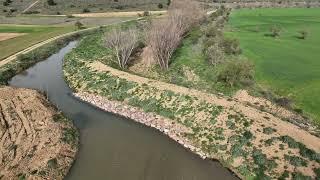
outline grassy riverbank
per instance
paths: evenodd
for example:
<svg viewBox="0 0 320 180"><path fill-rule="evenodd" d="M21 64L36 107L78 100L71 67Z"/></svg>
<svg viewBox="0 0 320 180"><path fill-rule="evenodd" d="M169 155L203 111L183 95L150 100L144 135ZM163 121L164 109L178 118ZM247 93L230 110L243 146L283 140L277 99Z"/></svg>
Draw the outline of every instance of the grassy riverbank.
<svg viewBox="0 0 320 180"><path fill-rule="evenodd" d="M219 98L212 94L208 94L178 86L155 81L134 75L111 68L102 63L111 58L110 51L103 46L102 34L95 34L84 38L76 49L65 57L64 74L69 84L75 91L91 93L132 106L141 108L146 112L152 112L190 129L190 133L181 134L181 136L206 153L206 157L217 159L225 165L235 171L242 178L278 178L282 177L301 178L312 178L319 177L320 160L319 147L315 147L319 139L291 124L283 121L272 115L242 104L231 99Z"/></svg>
<svg viewBox="0 0 320 180"><path fill-rule="evenodd" d="M297 108L301 108L319 123L320 121L320 99L318 95L320 91L319 81L320 77L320 55L319 51L320 37L320 8L305 8L296 9L292 8L290 9L256 9L252 10L246 9L237 10L233 11L230 17L229 28L227 35L233 36L239 38L241 47L245 56L246 56L256 64L256 80L265 88L270 89L278 94L288 97L293 100ZM270 28L275 26L280 29L280 36L275 38L270 36ZM307 32L306 40L301 38L301 31Z"/></svg>

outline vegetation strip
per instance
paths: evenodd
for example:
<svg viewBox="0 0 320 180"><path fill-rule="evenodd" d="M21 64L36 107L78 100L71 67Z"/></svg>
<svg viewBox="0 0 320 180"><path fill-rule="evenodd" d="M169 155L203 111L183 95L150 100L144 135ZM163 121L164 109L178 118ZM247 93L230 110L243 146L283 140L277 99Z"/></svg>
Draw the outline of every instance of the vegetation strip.
<svg viewBox="0 0 320 180"><path fill-rule="evenodd" d="M286 174L291 177L302 175L317 178L317 170L320 166L319 161L319 154L320 148L318 143L319 139L289 123L283 121L267 113L245 105L232 99L221 97L187 88L148 79L114 69L96 61L97 60L106 58L105 50L92 46L92 42L98 43L92 39L99 35L92 35L82 40L77 48L65 57L64 74L70 86L82 96L82 93L88 93L95 97L100 96L106 98L103 102L117 101L123 106L134 106L146 112L151 112L192 130L192 132L183 134L184 142L191 142L193 146L202 150L207 157L217 159L233 170L241 177L245 178L254 177L258 178L267 177L276 178ZM315 171L306 171L305 165ZM92 99L87 99L88 102L95 103ZM292 132L288 137L288 132Z"/></svg>

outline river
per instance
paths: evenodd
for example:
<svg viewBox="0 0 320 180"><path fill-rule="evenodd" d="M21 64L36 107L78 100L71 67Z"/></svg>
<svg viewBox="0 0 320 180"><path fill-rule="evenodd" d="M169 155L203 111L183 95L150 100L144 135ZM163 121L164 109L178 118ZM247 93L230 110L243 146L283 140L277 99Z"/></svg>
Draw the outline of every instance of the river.
<svg viewBox="0 0 320 180"><path fill-rule="evenodd" d="M188 180L237 179L233 174L216 161L204 160L185 149L180 145L166 136L156 130L137 123L131 120L98 109L73 97L72 91L65 82L62 69L63 57L74 48L76 47L77 42L73 41L59 51L43 61L38 63L22 73L12 78L9 82L10 86L35 89L40 91L47 95L48 99L62 111L69 119L73 120L75 124L80 130L80 148L75 162L68 175L65 179L70 180L92 180L96 179L117 180Z"/></svg>

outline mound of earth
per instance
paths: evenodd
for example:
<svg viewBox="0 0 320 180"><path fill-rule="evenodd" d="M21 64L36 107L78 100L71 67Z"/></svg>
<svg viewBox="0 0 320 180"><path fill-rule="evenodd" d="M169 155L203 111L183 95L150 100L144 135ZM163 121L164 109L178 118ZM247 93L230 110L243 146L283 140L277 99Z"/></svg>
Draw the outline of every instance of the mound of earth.
<svg viewBox="0 0 320 180"><path fill-rule="evenodd" d="M74 160L78 147L78 132L73 126L71 122L66 119L52 106L49 103L41 94L34 90L12 88L10 87L0 87L0 179L61 179L66 175Z"/></svg>

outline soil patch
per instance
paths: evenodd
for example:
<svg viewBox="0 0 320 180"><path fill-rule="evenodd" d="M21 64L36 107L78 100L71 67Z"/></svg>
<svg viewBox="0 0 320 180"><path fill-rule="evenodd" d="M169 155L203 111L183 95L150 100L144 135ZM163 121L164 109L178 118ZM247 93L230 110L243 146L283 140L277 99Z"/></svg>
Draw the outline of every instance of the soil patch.
<svg viewBox="0 0 320 180"><path fill-rule="evenodd" d="M78 133L70 121L69 121L56 111L43 96L34 90L19 89L8 87L0 87L0 175L0 179L61 179L66 175L70 168L75 157L78 147Z"/></svg>
<svg viewBox="0 0 320 180"><path fill-rule="evenodd" d="M0 33L0 41L2 41L10 39L21 36L28 34L26 33Z"/></svg>

